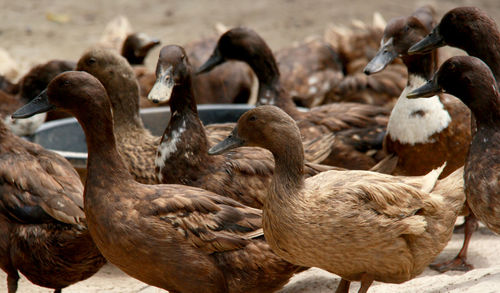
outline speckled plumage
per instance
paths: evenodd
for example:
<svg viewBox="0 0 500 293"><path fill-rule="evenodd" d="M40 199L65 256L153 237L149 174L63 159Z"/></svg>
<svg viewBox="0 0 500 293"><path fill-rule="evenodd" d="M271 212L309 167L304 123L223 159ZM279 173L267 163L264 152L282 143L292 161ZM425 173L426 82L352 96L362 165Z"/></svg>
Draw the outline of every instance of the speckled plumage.
<svg viewBox="0 0 500 293"><path fill-rule="evenodd" d="M367 76L363 73L363 69L369 61L376 53L383 33L384 27L381 23L367 24L363 24L358 22L348 27L332 26L325 31L325 39L339 55L343 65L345 76L331 91L326 94L324 103L345 102L353 102L377 105L391 109L400 93L404 89L407 77L406 74L405 66L398 60L388 66L386 70L376 75Z"/></svg>
<svg viewBox="0 0 500 293"><path fill-rule="evenodd" d="M275 54L281 76L281 82L284 88L288 89L295 102L302 106L310 108L323 104L325 98L325 94L337 86L344 76L343 67L338 55L328 43L318 39L308 40L288 48L284 48L276 52Z"/></svg>
<svg viewBox="0 0 500 293"><path fill-rule="evenodd" d="M85 187L84 209L90 232L100 250L107 259L129 275L149 284L174 292L272 292L282 287L294 273L304 268L285 262L273 253L262 237L261 224L261 211L243 205L235 201L198 188L180 185L146 185L136 182L129 173L117 150L113 132L113 122L106 91L96 78L85 72L69 72L60 75L50 83L47 92L49 102L72 113L82 125L86 135L88 150L88 175Z"/></svg>
<svg viewBox="0 0 500 293"><path fill-rule="evenodd" d="M404 282L420 274L445 246L451 237L454 223L464 203L462 168L442 180L437 180L442 168L432 171L428 175L419 177L396 177L368 171L327 171L306 179L302 177L303 160L298 129L291 117L275 107L263 106L247 112L239 119L236 130L230 139L234 144L223 144L212 147L211 152L218 153L239 146L259 146L269 149L275 158L276 170L272 183L272 188L265 200L263 212L263 226L266 239L277 254L295 264L319 267L339 275L345 280L362 282L362 292L367 289L373 280L395 283Z"/></svg>
<svg viewBox="0 0 500 293"><path fill-rule="evenodd" d="M40 146L26 141L9 132L4 124L0 120L0 231L0 266L7 274L9 293L13 293L17 290L18 270L36 285L57 289L61 289L91 276L101 268L105 261L92 240L85 225L85 217L83 211L83 187L77 173L63 157L44 149Z"/></svg>

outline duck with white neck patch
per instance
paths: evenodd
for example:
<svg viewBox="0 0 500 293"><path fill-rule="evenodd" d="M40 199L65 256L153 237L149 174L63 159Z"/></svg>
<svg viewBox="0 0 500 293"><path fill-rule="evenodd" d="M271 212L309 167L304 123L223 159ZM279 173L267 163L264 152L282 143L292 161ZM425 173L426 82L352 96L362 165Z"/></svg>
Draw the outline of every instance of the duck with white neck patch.
<svg viewBox="0 0 500 293"><path fill-rule="evenodd" d="M408 70L408 82L391 113L384 142L385 150L389 153L396 154L399 159L393 174L398 175L415 176L424 174L446 162L448 163L440 177L446 176L455 170L464 165L471 139L471 115L466 106L457 99L451 96L443 94L437 95L427 99L410 99L406 97L408 93L426 83L432 76L437 67L437 51L421 55L408 55L408 49L427 35L434 25L434 12L432 8L426 6L416 10L411 16L392 19L385 28L380 50L365 68L365 74L372 74L382 70L397 57L401 57ZM477 221L471 213L466 219L464 246L457 258L448 263L439 264L432 267L442 272L452 269L459 270L468 270L473 267L466 263L466 250L472 233L477 225Z"/></svg>

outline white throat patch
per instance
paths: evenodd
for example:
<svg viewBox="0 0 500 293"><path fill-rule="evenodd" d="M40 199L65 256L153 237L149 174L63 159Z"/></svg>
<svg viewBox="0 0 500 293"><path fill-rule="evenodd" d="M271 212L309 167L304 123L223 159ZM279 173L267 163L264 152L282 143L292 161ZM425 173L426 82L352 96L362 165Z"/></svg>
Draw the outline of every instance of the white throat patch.
<svg viewBox="0 0 500 293"><path fill-rule="evenodd" d="M397 140L403 143L407 143L411 144L432 142L430 138L433 134L440 132L448 126L451 121L451 117L445 109L438 96L434 96L430 98L407 99L406 95L413 90L423 85L426 81L422 78L414 75L409 75L409 85L404 89L392 111L388 122L387 131L393 140Z"/></svg>
<svg viewBox="0 0 500 293"><path fill-rule="evenodd" d="M177 149L177 144L179 141L182 134L186 129L186 122L187 121L183 120L181 126L177 129L172 131L172 135L166 139L164 136L164 141L159 145L157 155L155 160L155 164L158 169L158 177L161 182L162 178L161 171L165 166L165 162ZM178 115L175 111L172 115Z"/></svg>

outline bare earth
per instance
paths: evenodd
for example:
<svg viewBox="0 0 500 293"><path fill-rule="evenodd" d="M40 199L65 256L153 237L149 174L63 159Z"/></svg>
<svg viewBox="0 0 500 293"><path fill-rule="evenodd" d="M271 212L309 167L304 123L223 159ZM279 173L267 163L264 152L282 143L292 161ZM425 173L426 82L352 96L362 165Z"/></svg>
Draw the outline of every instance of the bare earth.
<svg viewBox="0 0 500 293"><path fill-rule="evenodd" d="M107 1L94 0L78 1L48 0L0 0L1 13L0 22L0 46L8 52L19 65L19 74L23 73L31 66L53 59L64 59L77 60L84 49L98 42L106 23L118 15L124 15L130 20L134 31L141 31L158 38L165 44L182 44L214 33L214 23L221 22L229 27L241 25L251 27L259 33L274 50L291 45L312 35L322 35L328 24L349 24L354 18L370 23L373 12L378 11L387 19L409 14L419 5L433 3L440 16L453 7L462 6L476 6L485 10L500 24L500 0L393 1L389 0L312 0L308 1L290 0L256 0L248 1L220 0L202 1L168 0L137 1L133 0ZM500 238L483 228L474 235L469 251L469 260L477 268L469 272L453 272L439 274L428 269L420 276L402 285L374 283L369 292L500 292ZM89 279L69 287L63 292L163 292L147 285L129 277L111 265L106 265L101 271ZM339 281L339 277L317 269L312 269L294 277L282 291L287 293L310 292L333 292ZM458 233L437 260L441 261L453 257L461 247L463 236ZM51 290L35 286L23 278L20 283L18 292L51 292ZM159 48L152 52L147 60L147 67L154 68ZM0 271L0 292L6 292L6 275ZM359 285L353 284L351 292L357 291Z"/></svg>

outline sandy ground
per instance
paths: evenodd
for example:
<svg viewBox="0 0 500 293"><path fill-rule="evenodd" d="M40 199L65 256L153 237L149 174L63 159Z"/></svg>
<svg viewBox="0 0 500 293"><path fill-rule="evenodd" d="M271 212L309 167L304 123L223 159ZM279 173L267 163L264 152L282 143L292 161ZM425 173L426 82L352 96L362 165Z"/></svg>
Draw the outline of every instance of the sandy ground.
<svg viewBox="0 0 500 293"><path fill-rule="evenodd" d="M379 11L386 19L409 14L418 6L433 2L439 15L456 6L473 5L484 9L500 23L500 0L393 1L389 0L320 0L308 1L290 0L268 1L263 0L241 1L222 0L200 1L169 0L139 1L130 0L110 1L91 0L81 1L48 0L34 1L24 1L0 0L0 47L5 48L19 65L19 72L23 73L30 66L53 59L66 59L77 60L85 49L98 41L107 22L118 15L124 15L129 19L135 31L142 31L158 38L165 44L182 44L214 33L214 24L219 21L229 26L243 25L251 27L261 34L273 50L285 47L312 35L322 35L328 24L348 24L355 18L369 23L374 11ZM439 274L428 269L419 277L400 285L375 283L369 292L500 292L500 238L483 228L474 235L469 251L469 260L477 268L469 272L453 272ZM154 288L129 277L111 265L107 265L93 277L68 288L63 292L161 292L162 290ZM317 269L312 269L294 277L282 292L332 292L339 282L339 277ZM456 254L462 243L463 235L454 235L453 239L437 260L450 259ZM18 292L52 292L50 290L35 286L22 278ZM155 65L159 47L147 59L147 65L152 69ZM6 282L0 280L0 292L6 292ZM0 279L5 280L5 274L0 271ZM358 288L356 284L351 287L351 293Z"/></svg>

